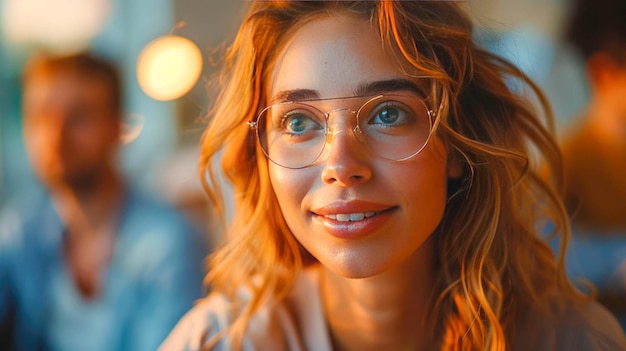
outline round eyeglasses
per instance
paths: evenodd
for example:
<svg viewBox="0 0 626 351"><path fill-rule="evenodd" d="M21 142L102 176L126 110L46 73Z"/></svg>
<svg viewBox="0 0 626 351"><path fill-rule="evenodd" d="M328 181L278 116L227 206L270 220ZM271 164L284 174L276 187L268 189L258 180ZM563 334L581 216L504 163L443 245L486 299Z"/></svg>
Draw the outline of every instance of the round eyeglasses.
<svg viewBox="0 0 626 351"><path fill-rule="evenodd" d="M319 162L326 146L332 142L331 136L337 135L341 123L331 116L343 111L355 116L356 122L351 128L356 138L364 144L370 152L380 157L394 161L404 161L418 154L426 145L430 137L434 118L436 113L427 107L423 97L414 93L404 93L402 94L385 94L372 97L358 97L311 100L302 102L290 101L273 104L263 109L254 121L247 122L250 128L254 129L260 146L270 161L280 166L293 169L305 168ZM331 101L365 99L364 103L356 110L344 108L323 112L320 107L327 106Z"/></svg>

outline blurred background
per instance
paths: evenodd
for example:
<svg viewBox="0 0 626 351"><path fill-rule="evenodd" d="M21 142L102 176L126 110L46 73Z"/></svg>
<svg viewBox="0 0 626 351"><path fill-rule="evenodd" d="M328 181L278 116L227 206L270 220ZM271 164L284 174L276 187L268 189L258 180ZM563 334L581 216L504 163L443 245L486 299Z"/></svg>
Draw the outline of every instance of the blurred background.
<svg viewBox="0 0 626 351"><path fill-rule="evenodd" d="M136 187L159 196L180 208L200 226L211 233L210 208L197 174L198 145L215 92L209 84L215 76L221 59L243 16L247 0L0 0L0 209L25 195L37 182L27 159L22 136L21 89L20 78L27 59L35 51L43 49L61 54L87 50L112 61L121 69L125 92L125 128L119 161L126 178ZM572 9L571 0L470 0L463 2L476 22L475 36L482 45L518 65L545 91L556 116L557 137L561 138L582 120L590 100L590 88L583 57L565 42L565 23ZM591 235L577 241L580 245L573 247L579 255L568 261L568 273L573 277L584 276L601 287L617 279L621 288L601 294L604 303L621 316L622 325L626 327L626 249L625 228L619 228L609 236L600 236L597 243L591 241ZM623 205L611 206L622 210L617 215L626 218ZM597 183L610 184L595 177L586 177ZM609 188L622 202L626 198ZM603 167L584 164L588 168L599 169ZM597 158L592 149L590 158ZM623 151L626 145L618 143Z"/></svg>
<svg viewBox="0 0 626 351"><path fill-rule="evenodd" d="M205 123L204 119L209 101L206 85L216 71L215 63L232 37L242 16L243 0L0 0L0 206L35 182L27 161L22 141L20 107L20 76L25 60L32 51L42 48L63 53L89 48L97 54L112 60L121 67L125 82L126 135L120 161L130 180L144 189L157 192L172 200L199 189L195 170L198 141ZM486 46L517 63L545 89L552 103L560 125L564 125L586 104L587 94L580 60L562 43L562 20L569 10L565 0L473 0L466 3L478 22L477 35ZM161 45L148 45L171 35L191 41L197 47L188 48L188 42L170 41ZM175 71L163 74L165 67ZM158 78L172 81L158 83Z"/></svg>
<svg viewBox="0 0 626 351"><path fill-rule="evenodd" d="M57 52L62 54L87 49L116 63L124 76L126 125L120 159L124 171L134 184L173 200L199 190L196 172L196 157L198 140L205 123L203 119L207 108L206 83L216 69L211 57L218 57L223 44L233 36L240 18L243 1L237 0L0 0L0 207L35 183L25 153L21 132L21 95L20 76L26 60L31 53L40 49Z"/></svg>

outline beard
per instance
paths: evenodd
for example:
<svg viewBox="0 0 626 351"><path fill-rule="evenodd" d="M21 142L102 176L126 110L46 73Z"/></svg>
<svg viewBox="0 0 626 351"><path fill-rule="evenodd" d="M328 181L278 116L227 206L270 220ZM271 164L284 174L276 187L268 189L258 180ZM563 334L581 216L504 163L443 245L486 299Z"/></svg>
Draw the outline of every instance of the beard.
<svg viewBox="0 0 626 351"><path fill-rule="evenodd" d="M64 180L65 184L78 194L88 194L94 191L102 181L103 177L103 172L99 169L91 169L77 174L73 174L65 176L63 180Z"/></svg>
<svg viewBox="0 0 626 351"><path fill-rule="evenodd" d="M58 170L58 172L48 172L40 174L40 177L45 185L52 190L63 189L69 189L78 195L88 195L96 190L104 180L106 172L106 167L100 166L91 166L80 169L66 170Z"/></svg>

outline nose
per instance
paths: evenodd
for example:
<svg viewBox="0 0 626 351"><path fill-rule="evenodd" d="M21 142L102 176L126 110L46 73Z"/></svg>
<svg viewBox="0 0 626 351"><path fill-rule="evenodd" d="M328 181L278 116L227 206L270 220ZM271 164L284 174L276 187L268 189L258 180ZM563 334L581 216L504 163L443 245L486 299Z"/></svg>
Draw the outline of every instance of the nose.
<svg viewBox="0 0 626 351"><path fill-rule="evenodd" d="M326 147L328 153L321 176L324 183L345 186L349 186L366 182L370 179L372 175L371 158L366 150L365 146L359 140L353 128L349 127L351 123L348 123L341 128L337 128L331 132Z"/></svg>
<svg viewBox="0 0 626 351"><path fill-rule="evenodd" d="M57 152L62 149L64 144L67 140L67 136L69 131L69 125L67 117L65 111L56 111L48 116L49 123L47 123L46 127L48 135L48 142L50 148Z"/></svg>

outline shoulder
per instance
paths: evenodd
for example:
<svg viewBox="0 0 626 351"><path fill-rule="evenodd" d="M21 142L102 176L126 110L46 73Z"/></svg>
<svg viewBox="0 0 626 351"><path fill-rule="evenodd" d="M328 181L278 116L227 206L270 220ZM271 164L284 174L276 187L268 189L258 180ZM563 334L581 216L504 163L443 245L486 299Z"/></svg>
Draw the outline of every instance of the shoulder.
<svg viewBox="0 0 626 351"><path fill-rule="evenodd" d="M572 350L622 351L626 350L626 338L623 331L615 318L602 306L594 301L575 303L565 303L556 296L546 301L545 308L536 307L531 308L524 323L518 325L514 346L515 350L561 351Z"/></svg>
<svg viewBox="0 0 626 351"><path fill-rule="evenodd" d="M558 331L559 337L565 340L570 339L572 344L571 350L585 350L626 351L626 338L623 331L614 316L605 308L597 302L593 301L580 306L568 308L559 315L555 316L555 324L561 328Z"/></svg>
<svg viewBox="0 0 626 351"><path fill-rule="evenodd" d="M311 323L323 318L321 310L316 308L318 316L313 316L306 310L306 306L314 305L315 298L310 297L318 290L308 289L312 281L308 272L298 276L292 292L286 299L279 301L271 301L262 306L250 319L246 327L243 339L243 350L305 350L309 349L324 350L308 342L318 337L311 330ZM194 350L203 350L208 348L214 350L227 350L232 348L225 338L220 338L233 323L238 315L242 312L250 298L248 289L241 289L240 300L235 301L215 292L205 299L201 301L181 319L161 347L159 351ZM314 340L318 345L325 340ZM304 296L300 294L307 292ZM218 340L215 344L211 342Z"/></svg>
<svg viewBox="0 0 626 351"><path fill-rule="evenodd" d="M0 210L0 251L6 251L10 248L18 246L21 239L20 235L23 231L24 223L19 211L12 207L8 206Z"/></svg>
<svg viewBox="0 0 626 351"><path fill-rule="evenodd" d="M189 249L189 246L196 247L202 247L203 244L201 235L183 215L179 210L157 197L135 190L129 190L127 196L121 216L121 231L123 235L132 238L132 242L139 241L149 241L154 244L161 242L167 247L174 249L178 248L185 249Z"/></svg>
<svg viewBox="0 0 626 351"><path fill-rule="evenodd" d="M159 349L161 351L179 351L204 350L206 345L210 342L226 329L232 321L234 314L234 306L224 296L213 293L206 298L201 300L188 312L184 315L171 332ZM213 348L219 350L224 349L228 349L227 344L221 339Z"/></svg>
<svg viewBox="0 0 626 351"><path fill-rule="evenodd" d="M132 277L136 281L146 281L152 284L162 284L179 289L182 281L201 287L201 281L204 274L204 259L210 252L210 248L206 239L180 214L172 207L158 199L133 190L129 190L124 204L120 212L116 253L118 267L124 272L124 276Z"/></svg>
<svg viewBox="0 0 626 351"><path fill-rule="evenodd" d="M150 220L161 224L165 222L186 222L183 217L180 211L164 200L150 193L137 189L133 189L127 188L127 192L125 206L125 211L136 217L155 216Z"/></svg>
<svg viewBox="0 0 626 351"><path fill-rule="evenodd" d="M243 305L216 293L212 293L209 297L201 301L188 312L179 322L161 346L159 351L172 351L227 350L233 348L224 336L243 309ZM297 338L294 324L283 304L275 303L256 312L251 318L246 327L243 343L243 350L256 350L269 349L278 351L297 350L302 350L302 347L292 347L287 340Z"/></svg>
<svg viewBox="0 0 626 351"><path fill-rule="evenodd" d="M41 193L31 193L28 196L12 199L0 210L0 251L8 252L7 251L24 249L28 246L32 246L48 239L54 239L57 234L60 223L48 197ZM52 236L54 238L46 238Z"/></svg>

